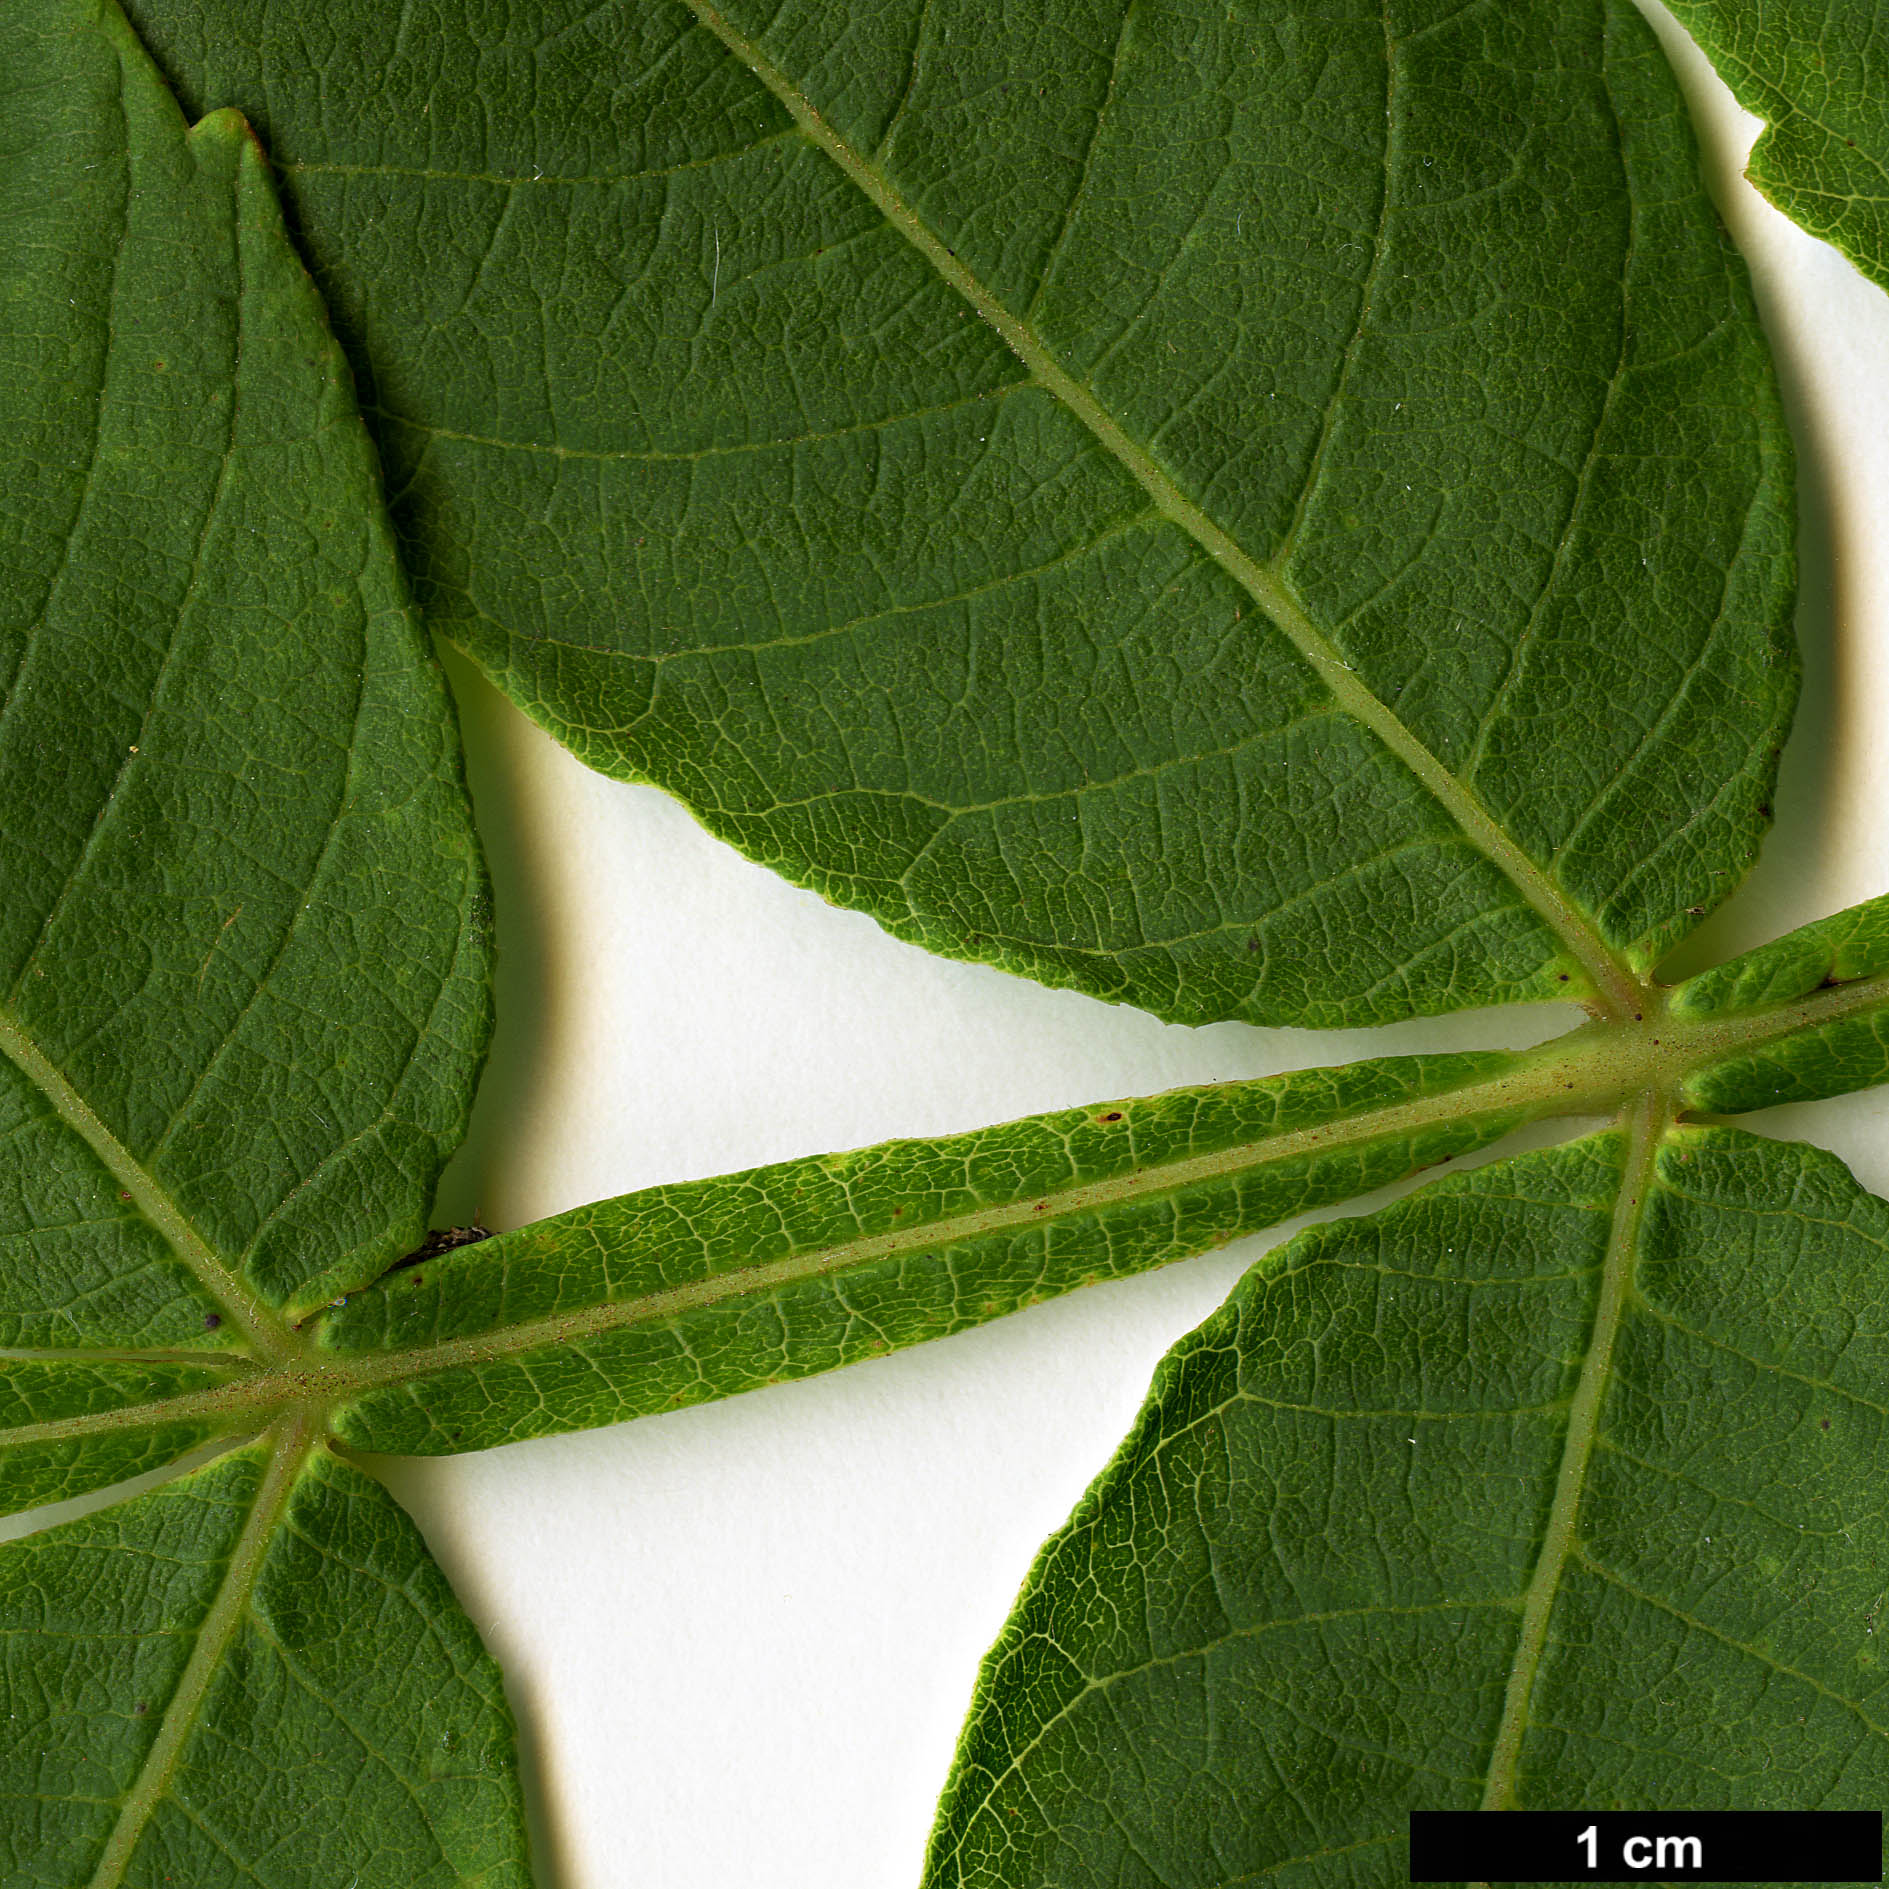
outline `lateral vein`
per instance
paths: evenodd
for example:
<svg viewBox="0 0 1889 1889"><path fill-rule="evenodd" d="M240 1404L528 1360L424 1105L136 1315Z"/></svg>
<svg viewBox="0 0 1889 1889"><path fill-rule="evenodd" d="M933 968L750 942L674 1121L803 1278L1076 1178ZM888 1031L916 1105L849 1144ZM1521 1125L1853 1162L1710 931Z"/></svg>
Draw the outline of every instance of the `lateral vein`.
<svg viewBox="0 0 1889 1889"><path fill-rule="evenodd" d="M1247 553L1177 486L1173 478L1062 364L1026 323L1010 312L916 214L882 173L827 124L813 105L756 43L733 27L708 0L686 0L697 19L779 99L801 129L998 334L1044 388L1066 406L1142 486L1160 511L1193 539L1248 593L1309 664L1340 706L1371 730L1437 800L1471 844L1492 861L1557 938L1588 979L1603 1015L1632 1018L1643 1009L1645 989L1544 871L1506 834L1485 807L1357 676L1277 574Z"/></svg>

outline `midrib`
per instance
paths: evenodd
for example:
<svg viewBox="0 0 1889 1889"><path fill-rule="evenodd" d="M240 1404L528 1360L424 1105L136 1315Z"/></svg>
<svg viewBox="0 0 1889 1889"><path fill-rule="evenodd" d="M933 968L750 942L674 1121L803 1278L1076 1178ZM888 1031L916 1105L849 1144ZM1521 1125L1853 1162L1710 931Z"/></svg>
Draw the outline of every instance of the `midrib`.
<svg viewBox="0 0 1889 1889"><path fill-rule="evenodd" d="M1025 321L1012 314L919 217L881 171L828 125L807 97L754 42L738 31L707 0L685 0L695 16L784 106L801 129L999 335L1045 389L1073 413L1146 491L1158 510L1199 544L1244 589L1297 649L1341 707L1373 732L1412 772L1475 847L1494 863L1584 970L1605 1013L1626 1019L1640 1013L1645 990L1614 956L1591 924L1497 823L1484 806L1355 674L1276 572L1249 555L1177 486L1173 478L1062 364Z"/></svg>
<svg viewBox="0 0 1889 1889"><path fill-rule="evenodd" d="M1495 1115L1519 1121L1549 1114L1601 1113L1618 1106L1623 1081L1630 1083L1641 1073L1630 1063L1624 1075L1598 1024L1586 1057L1537 1053L1499 1075L1204 1154L1149 1165L1107 1180L1084 1183L809 1251L653 1293L615 1300L398 1352L319 1352L215 1386L148 1403L0 1430L0 1450L184 1418L214 1419L235 1428L292 1401L336 1404L364 1391L699 1310L720 1302L915 1252L938 1250L1005 1230L1092 1214L1209 1183L1231 1183L1280 1162L1408 1135L1438 1123Z"/></svg>
<svg viewBox="0 0 1889 1889"><path fill-rule="evenodd" d="M1755 1053L1767 1044L1889 1006L1889 974L1825 988L1766 1010L1688 1022L1667 1017L1637 1026L1595 1023L1529 1051L1498 1075L1246 1142L1216 1152L1150 1164L1122 1175L822 1248L660 1292L612 1301L406 1351L342 1353L303 1349L266 1367L233 1372L232 1382L146 1403L0 1429L0 1450L182 1419L210 1419L231 1432L254 1426L288 1404L333 1405L367 1389L679 1314L758 1291L1027 1224L1047 1224L1211 1182L1229 1182L1271 1164L1494 1113L1525 1120L1602 1115L1661 1089L1673 1091L1696 1069ZM29 1349L5 1354L54 1360L72 1354Z"/></svg>
<svg viewBox="0 0 1889 1889"><path fill-rule="evenodd" d="M1611 1378L1614 1347L1633 1272L1634 1252L1660 1145L1675 1116L1670 1098L1650 1089L1627 1112L1628 1143L1605 1255L1594 1319L1571 1406L1561 1462L1541 1545L1525 1596L1516 1649L1486 1776L1483 1810L1512 1808L1521 1750L1552 1613L1571 1552L1606 1391Z"/></svg>
<svg viewBox="0 0 1889 1889"><path fill-rule="evenodd" d="M232 1551L220 1586L199 1627L191 1651L137 1779L127 1792L88 1889L118 1889L154 1810L173 1781L190 1734L198 1720L210 1686L242 1621L273 1537L301 1469L317 1439L319 1423L305 1412L284 1418L253 1504Z"/></svg>
<svg viewBox="0 0 1889 1889"><path fill-rule="evenodd" d="M85 1141L140 1212L155 1226L213 1300L265 1357L282 1361L301 1349L283 1326L209 1246L150 1173L137 1160L9 1012L0 1009L0 1050L44 1096L61 1119Z"/></svg>

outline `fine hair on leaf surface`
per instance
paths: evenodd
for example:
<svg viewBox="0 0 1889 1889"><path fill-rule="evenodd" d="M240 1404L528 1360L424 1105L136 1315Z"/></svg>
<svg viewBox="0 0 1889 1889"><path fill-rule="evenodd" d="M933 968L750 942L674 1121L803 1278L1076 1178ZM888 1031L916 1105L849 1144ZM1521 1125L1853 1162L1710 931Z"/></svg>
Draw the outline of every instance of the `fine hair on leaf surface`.
<svg viewBox="0 0 1889 1889"><path fill-rule="evenodd" d="M1704 190L1685 100L1629 0L757 4L670 0L337 10L316 0L11 0L0 94L0 491L0 1471L10 1512L87 1501L0 1549L0 1878L25 1884L513 1885L541 1880L500 1667L374 1459L452 1455L674 1411L862 1362L1485 1157L1274 1248L1164 1361L1129 1438L1040 1556L980 1675L922 1871L937 1886L1403 1881L1412 1808L1873 1807L1889 1796L1889 1713L1873 1637L1889 1522L1875 1472L1889 1400L1889 1211L1831 1155L1731 1119L1889 1081L1889 899L1859 905L1673 983L1658 970L1754 864L1798 690L1792 446L1747 273ZM674 794L713 836L914 944L1192 1025L1402 1029L1394 1052L653 1185L516 1225L426 1231L491 1035L492 918L438 636L584 763ZM1713 56L1775 75L1767 191L1790 211L1802 49L1790 7L1753 38L1706 5L1676 8ZM1586 1017L1531 1048L1409 1048L1415 1019L1560 1002ZM1818 123L1880 125L1879 44L1865 35ZM1871 223L1829 229L1868 271Z"/></svg>

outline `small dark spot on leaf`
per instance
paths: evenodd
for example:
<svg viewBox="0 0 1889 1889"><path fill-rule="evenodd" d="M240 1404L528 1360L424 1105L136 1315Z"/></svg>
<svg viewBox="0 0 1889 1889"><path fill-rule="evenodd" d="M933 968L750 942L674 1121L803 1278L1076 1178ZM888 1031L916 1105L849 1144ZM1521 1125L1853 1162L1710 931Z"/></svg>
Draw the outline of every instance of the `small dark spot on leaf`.
<svg viewBox="0 0 1889 1889"><path fill-rule="evenodd" d="M215 1330L219 1328L222 1322L220 1315L213 1312L205 1315L203 1325L206 1330Z"/></svg>
<svg viewBox="0 0 1889 1889"><path fill-rule="evenodd" d="M1247 939L1246 948L1247 952L1258 952L1261 948L1261 940L1256 934Z"/></svg>
<svg viewBox="0 0 1889 1889"><path fill-rule="evenodd" d="M1826 1432L1830 1431L1831 1426L1829 1418L1826 1417L1821 1420L1821 1429Z"/></svg>
<svg viewBox="0 0 1889 1889"><path fill-rule="evenodd" d="M1119 1121L1123 1118L1121 1111L1112 1111L1103 1115L1100 1120L1111 1123Z"/></svg>
<svg viewBox="0 0 1889 1889"><path fill-rule="evenodd" d="M1768 818L1772 816L1772 807L1768 804L1761 804L1757 810L1761 817Z"/></svg>
<svg viewBox="0 0 1889 1889"><path fill-rule="evenodd" d="M148 1702L140 1700L135 1703L133 1708L134 1714L139 1715L147 1714L149 1709Z"/></svg>
<svg viewBox="0 0 1889 1889"><path fill-rule="evenodd" d="M1562 972L1559 976L1559 981L1565 982L1570 981L1570 974Z"/></svg>
<svg viewBox="0 0 1889 1889"><path fill-rule="evenodd" d="M129 1201L131 1198L129 1191L121 1190L119 1198L124 1201Z"/></svg>
<svg viewBox="0 0 1889 1889"><path fill-rule="evenodd" d="M387 1270L391 1273L407 1269L439 1255L491 1238L491 1231L475 1221L470 1225L430 1230L418 1247L398 1260Z"/></svg>

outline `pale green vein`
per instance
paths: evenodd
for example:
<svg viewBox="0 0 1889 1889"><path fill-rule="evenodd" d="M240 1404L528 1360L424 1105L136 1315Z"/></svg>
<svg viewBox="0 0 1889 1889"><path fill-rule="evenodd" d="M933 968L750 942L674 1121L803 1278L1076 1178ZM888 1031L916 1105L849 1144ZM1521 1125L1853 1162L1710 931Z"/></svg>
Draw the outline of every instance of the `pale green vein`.
<svg viewBox="0 0 1889 1889"><path fill-rule="evenodd" d="M0 1346L0 1362L40 1362L66 1365L124 1363L152 1366L167 1364L192 1367L205 1366L249 1374L257 1369L257 1361L244 1354L230 1351L147 1348L131 1346L105 1347Z"/></svg>
<svg viewBox="0 0 1889 1889"><path fill-rule="evenodd" d="M359 164L307 161L279 163L276 167L283 175L358 178L395 178L412 181L484 183L508 188L525 183L556 187L608 186L661 181L674 176L740 160L752 150L785 140L790 134L782 130L738 149L645 170L595 173L497 172L391 164Z"/></svg>
<svg viewBox="0 0 1889 1889"><path fill-rule="evenodd" d="M1500 1075L1207 1153L1152 1164L1129 1173L866 1236L632 1298L613 1300L400 1352L345 1354L298 1346L227 1383L150 1402L25 1424L0 1432L0 1448L61 1441L180 1418L211 1420L231 1428L253 1425L289 1403L334 1406L367 1390L567 1344L633 1326L673 1319L722 1303L914 1253L934 1252L1003 1231L1093 1215L1204 1185L1233 1183L1266 1166L1413 1135L1428 1127L1498 1114L1513 1123L1611 1113L1635 1098L1669 1093L1695 1068L1889 1002L1889 976L1822 989L1768 1011L1693 1021L1656 1014L1639 1023L1593 1023L1522 1055ZM1586 1406L1578 1392L1571 1406L1577 1427Z"/></svg>
<svg viewBox="0 0 1889 1889"><path fill-rule="evenodd" d="M827 124L809 100L753 40L739 32L706 0L687 0L692 12L780 101L803 131L1012 349L1038 383L1064 405L1147 491L1158 509L1203 548L1244 589L1298 650L1342 708L1370 729L1404 764L1549 927L1587 978L1602 1013L1629 1018L1643 1010L1648 987L1615 957L1591 922L1504 831L1481 803L1358 678L1275 570L1251 557L1178 486L1172 476L1061 363L1026 323L1010 312L917 215L883 173Z"/></svg>
<svg viewBox="0 0 1889 1889"><path fill-rule="evenodd" d="M685 464L722 458L751 457L889 431L896 427L977 406L998 403L1016 392L1021 380L966 396L819 431L684 450L599 449L571 447L554 442L508 438L456 430L421 421L381 407L363 408L367 416L427 437L494 450L564 460L610 464Z"/></svg>
<svg viewBox="0 0 1889 1889"><path fill-rule="evenodd" d="M61 1119L86 1142L146 1219L151 1222L222 1310L265 1357L283 1362L305 1349L287 1327L217 1255L145 1167L132 1154L10 1014L0 1010L0 1049L43 1094Z"/></svg>
<svg viewBox="0 0 1889 1889"><path fill-rule="evenodd" d="M317 1441L319 1419L303 1411L284 1417L253 1505L232 1553L220 1587L199 1628L191 1652L138 1777L121 1804L118 1817L89 1884L89 1889L118 1889L153 1812L171 1784L214 1677L240 1627L276 1529L303 1465Z"/></svg>
<svg viewBox="0 0 1889 1889"><path fill-rule="evenodd" d="M1552 1613L1571 1552L1604 1399L1611 1377L1613 1353L1634 1265L1634 1252L1660 1144L1673 1120L1670 1097L1654 1088L1641 1096L1627 1113L1628 1144L1604 1261L1594 1320L1571 1407L1564 1449L1542 1543L1524 1599L1522 1619L1499 1727L1491 1752L1482 1809L1513 1809L1520 1753Z"/></svg>
<svg viewBox="0 0 1889 1889"><path fill-rule="evenodd" d="M1036 1726L1030 1738L1013 1752L1003 1771L990 1775L982 1790L978 1813L968 1819L952 1854L961 1853L977 1822L1001 1787L1020 1770L1058 1727L1070 1720L1083 1704L1147 1673L1199 1665L1226 1646L1250 1644L1270 1634L1297 1629L1316 1631L1327 1624L1384 1618L1460 1617L1482 1612L1499 1611L1512 1604L1500 1601L1467 1602L1453 1600L1409 1606L1365 1606L1274 1618L1229 1628L1226 1632L1171 1653L1153 1654L1144 1661L1102 1674L1085 1674L1080 1685ZM1448 1776L1438 1769L1412 1764L1411 1768L1441 1778Z"/></svg>
<svg viewBox="0 0 1889 1889"><path fill-rule="evenodd" d="M1413 1135L1429 1125L1493 1114L1515 1122L1548 1114L1603 1113L1648 1079L1644 1042L1624 1047L1607 1025L1589 1025L1581 1034L1585 1053L1555 1043L1497 1077L1212 1152L1156 1164L1122 1175L865 1236L635 1297L611 1300L401 1352L305 1354L226 1384L134 1406L51 1419L0 1431L0 1447L61 1441L185 1416L237 1426L290 1402L338 1404L361 1392L675 1318L716 1305L911 1254L936 1252L993 1234L1111 1210L1210 1183L1230 1184L1266 1166Z"/></svg>
<svg viewBox="0 0 1889 1889"><path fill-rule="evenodd" d="M1873 1738L1889 1738L1889 1727L1873 1718L1859 1702L1834 1689L1809 1672L1786 1663L1764 1648L1741 1640L1671 1602L1636 1586L1591 1556L1577 1549L1574 1556L1586 1572L1646 1607L1664 1614L1691 1630L1713 1640L1770 1672L1798 1683L1851 1714Z"/></svg>
<svg viewBox="0 0 1889 1889"><path fill-rule="evenodd" d="M1387 12L1382 21L1385 82L1383 108L1386 131L1379 199L1367 270L1360 286L1357 313L1340 359L1304 479L1298 492L1291 519L1281 539L1275 562L1280 570L1290 562L1314 500L1322 484L1325 465L1340 410L1354 372L1357 357L1371 317L1384 260L1389 250L1394 151L1392 145L1397 101L1398 53Z"/></svg>

